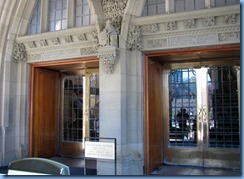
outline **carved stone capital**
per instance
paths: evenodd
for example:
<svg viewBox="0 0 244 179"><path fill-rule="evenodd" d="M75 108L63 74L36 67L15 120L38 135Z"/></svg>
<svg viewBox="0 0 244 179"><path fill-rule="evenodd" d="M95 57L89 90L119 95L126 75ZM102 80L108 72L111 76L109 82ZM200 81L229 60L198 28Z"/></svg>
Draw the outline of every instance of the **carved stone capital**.
<svg viewBox="0 0 244 179"><path fill-rule="evenodd" d="M17 62L26 61L27 59L27 53L25 47L23 43L15 43L14 45L14 49L13 58L15 62Z"/></svg>
<svg viewBox="0 0 244 179"><path fill-rule="evenodd" d="M118 60L119 52L117 48L113 47L103 47L99 49L98 50L98 56L104 65L105 66L105 70L107 74L112 74L114 70L114 66L115 66Z"/></svg>

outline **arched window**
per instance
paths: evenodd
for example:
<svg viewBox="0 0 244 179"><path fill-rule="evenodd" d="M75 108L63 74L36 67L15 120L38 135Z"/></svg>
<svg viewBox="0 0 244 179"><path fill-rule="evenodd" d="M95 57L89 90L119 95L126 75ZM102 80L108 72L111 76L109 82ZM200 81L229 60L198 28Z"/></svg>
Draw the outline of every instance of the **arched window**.
<svg viewBox="0 0 244 179"><path fill-rule="evenodd" d="M143 16L149 16L163 14L166 12L165 9L165 0L146 0L145 3L144 9L142 15Z"/></svg>
<svg viewBox="0 0 244 179"><path fill-rule="evenodd" d="M68 28L67 27L67 0L49 0L49 31L54 31L64 29Z"/></svg>
<svg viewBox="0 0 244 179"><path fill-rule="evenodd" d="M41 0L38 0L35 6L35 8L33 12L29 26L27 33L28 35L39 34L40 32L40 26L41 10Z"/></svg>
<svg viewBox="0 0 244 179"><path fill-rule="evenodd" d="M88 25L92 24L91 23L91 14L88 4L87 0L76 0L75 3L75 26L78 27Z"/></svg>

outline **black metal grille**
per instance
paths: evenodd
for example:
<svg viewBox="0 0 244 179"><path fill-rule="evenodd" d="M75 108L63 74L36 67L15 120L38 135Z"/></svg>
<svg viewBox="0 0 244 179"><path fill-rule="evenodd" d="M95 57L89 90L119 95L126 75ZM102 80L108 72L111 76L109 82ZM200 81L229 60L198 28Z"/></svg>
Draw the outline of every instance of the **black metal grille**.
<svg viewBox="0 0 244 179"><path fill-rule="evenodd" d="M239 140L239 123L238 100L237 77L236 70L230 66L228 67L213 67L208 70L209 77L208 82L208 89L209 111L209 147L218 148L239 148L240 145Z"/></svg>
<svg viewBox="0 0 244 179"><path fill-rule="evenodd" d="M82 141L83 133L83 80L84 76L66 76L64 80L64 101L63 122L63 140L66 141Z"/></svg>

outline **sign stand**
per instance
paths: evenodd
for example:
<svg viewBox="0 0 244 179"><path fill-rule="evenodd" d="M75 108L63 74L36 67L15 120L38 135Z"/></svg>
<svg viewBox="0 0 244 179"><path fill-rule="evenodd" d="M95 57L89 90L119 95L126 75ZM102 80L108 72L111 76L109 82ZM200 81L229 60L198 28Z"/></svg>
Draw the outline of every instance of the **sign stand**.
<svg viewBox="0 0 244 179"><path fill-rule="evenodd" d="M84 158L84 175L86 175L86 159L89 158L101 159L114 160L115 171L115 175L117 175L117 170L116 163L117 165L116 148L116 138L112 138L94 137L86 137L84 138L85 142L84 153L85 153ZM109 142L104 142L106 141L111 141Z"/></svg>

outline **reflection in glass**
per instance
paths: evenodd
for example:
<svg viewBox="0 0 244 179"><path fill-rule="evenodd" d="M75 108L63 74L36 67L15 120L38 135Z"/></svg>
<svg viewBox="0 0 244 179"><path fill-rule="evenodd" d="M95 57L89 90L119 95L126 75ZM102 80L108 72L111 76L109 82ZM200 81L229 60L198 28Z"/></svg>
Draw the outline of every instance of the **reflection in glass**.
<svg viewBox="0 0 244 179"><path fill-rule="evenodd" d="M197 112L196 90L196 80L195 73L194 69L179 69L170 71L169 80L169 142L170 146L197 146L197 135L196 116Z"/></svg>

